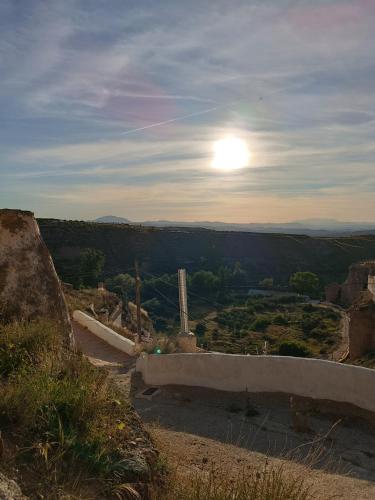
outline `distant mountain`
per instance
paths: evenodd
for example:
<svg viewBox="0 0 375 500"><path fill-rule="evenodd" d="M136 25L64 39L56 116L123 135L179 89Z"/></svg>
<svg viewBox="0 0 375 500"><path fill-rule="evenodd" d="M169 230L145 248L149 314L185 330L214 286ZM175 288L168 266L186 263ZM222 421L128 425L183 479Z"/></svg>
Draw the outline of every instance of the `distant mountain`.
<svg viewBox="0 0 375 500"><path fill-rule="evenodd" d="M106 215L108 216L103 216L96 219L92 222L103 223L122 224L129 224L133 223L129 220L125 218L111 215Z"/></svg>
<svg viewBox="0 0 375 500"><path fill-rule="evenodd" d="M106 223L116 223L133 224L154 227L185 227L209 229L219 231L234 231L247 232L270 233L304 234L312 236L333 236L366 233L371 233L375 231L375 223L363 222L348 222L338 221L334 219L310 219L298 220L285 223L228 223L217 221L178 221L160 220L137 222L132 222L125 218L113 216L106 216L95 219L95 222Z"/></svg>

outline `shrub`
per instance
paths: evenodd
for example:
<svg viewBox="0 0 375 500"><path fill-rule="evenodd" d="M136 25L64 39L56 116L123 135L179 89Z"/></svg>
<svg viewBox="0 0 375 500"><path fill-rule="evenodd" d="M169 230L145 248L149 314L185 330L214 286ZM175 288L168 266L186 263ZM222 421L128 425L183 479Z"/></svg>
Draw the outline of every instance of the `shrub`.
<svg viewBox="0 0 375 500"><path fill-rule="evenodd" d="M124 466L127 456L125 443L129 438L129 402L120 395L110 381L106 372L98 370L78 354L66 350L63 344L60 328L52 322L39 321L26 324L13 324L0 328L0 427L13 436L19 449L15 459L22 466L32 462L33 479L40 493L44 487L50 491L53 483L58 488L65 480L67 474L74 470L76 477L95 477L107 484L132 480L131 471Z"/></svg>
<svg viewBox="0 0 375 500"><path fill-rule="evenodd" d="M214 329L212 333L212 340L216 341L218 340L220 335L218 330L216 329Z"/></svg>
<svg viewBox="0 0 375 500"><path fill-rule="evenodd" d="M259 315L253 323L252 322L251 328L256 331L261 332L265 331L266 328L270 325L270 321L269 318L260 316Z"/></svg>
<svg viewBox="0 0 375 500"><path fill-rule="evenodd" d="M197 323L196 327L195 328L195 334L200 337L204 336L205 333L207 329L206 325L203 323Z"/></svg>
<svg viewBox="0 0 375 500"><path fill-rule="evenodd" d="M319 325L320 319L314 315L304 314L301 321L301 327L304 333L308 333Z"/></svg>
<svg viewBox="0 0 375 500"><path fill-rule="evenodd" d="M318 339L323 339L327 336L327 332L323 329L318 327L313 329L312 329L310 333L311 337Z"/></svg>
<svg viewBox="0 0 375 500"><path fill-rule="evenodd" d="M285 316L281 314L277 314L273 319L273 324L280 325L286 325L288 324L288 320Z"/></svg>
<svg viewBox="0 0 375 500"><path fill-rule="evenodd" d="M312 353L308 347L304 343L300 342L292 341L286 341L279 344L279 355L284 356L305 357L309 357Z"/></svg>
<svg viewBox="0 0 375 500"><path fill-rule="evenodd" d="M176 352L177 347L175 341L172 337L161 337L159 338L155 338L151 343L143 344L143 351L152 354L170 354Z"/></svg>

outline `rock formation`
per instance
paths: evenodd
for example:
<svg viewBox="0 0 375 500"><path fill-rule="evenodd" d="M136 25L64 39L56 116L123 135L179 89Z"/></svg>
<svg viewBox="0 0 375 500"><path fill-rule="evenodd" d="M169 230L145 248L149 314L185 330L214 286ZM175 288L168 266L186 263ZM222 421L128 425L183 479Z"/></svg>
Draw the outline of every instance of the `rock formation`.
<svg viewBox="0 0 375 500"><path fill-rule="evenodd" d="M352 361L359 358L365 354L375 350L375 307L374 296L369 290L361 293L348 312L350 320L349 329L349 356Z"/></svg>
<svg viewBox="0 0 375 500"><path fill-rule="evenodd" d="M27 497L24 496L20 488L15 481L9 479L0 472L0 500L26 500Z"/></svg>
<svg viewBox="0 0 375 500"><path fill-rule="evenodd" d="M40 317L44 317L54 319L64 326L69 336L70 343L72 343L72 336L69 316L63 293L50 254L41 237L37 223L32 213L26 211L2 209L0 213L0 322L5 323L11 321L29 320Z"/></svg>
<svg viewBox="0 0 375 500"><path fill-rule="evenodd" d="M368 285L368 277L375 274L375 261L363 261L351 265L349 269L349 273L345 282L341 286L336 283L331 284L326 287L326 300L330 302L338 303L346 307L348 307L354 303L360 296L362 292L366 290Z"/></svg>

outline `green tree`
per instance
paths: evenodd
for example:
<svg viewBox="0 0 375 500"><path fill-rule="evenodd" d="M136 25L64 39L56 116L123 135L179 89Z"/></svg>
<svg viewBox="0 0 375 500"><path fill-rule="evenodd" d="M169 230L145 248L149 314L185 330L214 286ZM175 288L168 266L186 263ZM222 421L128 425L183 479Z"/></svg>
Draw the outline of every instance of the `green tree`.
<svg viewBox="0 0 375 500"><path fill-rule="evenodd" d="M120 295L123 301L126 302L134 296L135 288L135 279L131 275L124 273L116 276L112 278L107 279L105 283L108 290L112 291Z"/></svg>
<svg viewBox="0 0 375 500"><path fill-rule="evenodd" d="M215 274L210 271L206 271L202 270L197 272L193 274L191 278L191 282L192 288L198 292L210 293L217 289L220 283L219 278Z"/></svg>
<svg viewBox="0 0 375 500"><path fill-rule="evenodd" d="M156 297L153 298L148 300L142 303L142 307L150 314L154 316L158 315L159 316L163 314L165 312L163 307L160 302Z"/></svg>
<svg viewBox="0 0 375 500"><path fill-rule="evenodd" d="M263 288L270 289L272 289L274 285L274 279L271 277L267 278L266 278L260 281L259 281L258 285Z"/></svg>
<svg viewBox="0 0 375 500"><path fill-rule="evenodd" d="M317 275L311 272L295 272L290 278L289 283L290 287L298 293L302 294L306 294L310 296L316 296L319 290L319 279Z"/></svg>
<svg viewBox="0 0 375 500"><path fill-rule="evenodd" d="M80 256L79 263L79 274L81 278L82 282L84 286L96 286L103 269L105 261L105 255L99 250L91 248L86 248L88 249L83 250Z"/></svg>
<svg viewBox="0 0 375 500"><path fill-rule="evenodd" d="M247 279L247 275L246 271L242 268L241 264L238 260L234 265L233 272L233 279L236 284L242 284L246 283Z"/></svg>
<svg viewBox="0 0 375 500"><path fill-rule="evenodd" d="M199 337L203 337L207 329L205 324L201 323L197 323L197 324L195 328L195 334Z"/></svg>

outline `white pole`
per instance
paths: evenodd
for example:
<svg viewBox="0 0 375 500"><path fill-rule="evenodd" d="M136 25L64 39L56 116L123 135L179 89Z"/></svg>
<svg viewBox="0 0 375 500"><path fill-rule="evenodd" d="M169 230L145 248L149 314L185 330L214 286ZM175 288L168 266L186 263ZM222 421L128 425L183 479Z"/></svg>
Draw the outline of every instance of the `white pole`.
<svg viewBox="0 0 375 500"><path fill-rule="evenodd" d="M180 312L181 334L189 334L188 310L187 301L186 275L186 269L179 269L178 272L179 299L180 307Z"/></svg>

